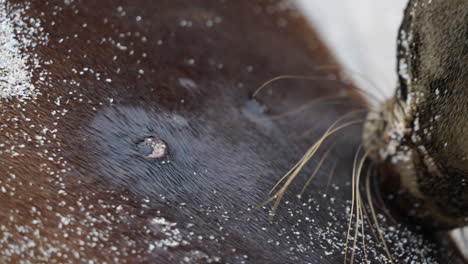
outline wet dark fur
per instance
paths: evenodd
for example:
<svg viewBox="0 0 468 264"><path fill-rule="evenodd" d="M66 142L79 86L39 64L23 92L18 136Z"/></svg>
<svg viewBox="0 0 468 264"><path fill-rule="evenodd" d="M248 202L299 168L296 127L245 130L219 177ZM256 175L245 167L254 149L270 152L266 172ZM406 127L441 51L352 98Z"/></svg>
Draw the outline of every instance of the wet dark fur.
<svg viewBox="0 0 468 264"><path fill-rule="evenodd" d="M383 155L372 159L382 165L382 171L386 178L388 192L397 193L396 206L404 209L407 218L416 223L423 224L430 229L447 230L467 226L468 217L468 187L466 182L468 175L467 127L468 95L466 85L468 78L465 65L468 53L467 38L468 2L456 0L446 1L440 0L428 1L411 0L408 4L398 37L398 65L399 81L396 95L384 104L381 112L385 117L381 123L383 128L380 132L372 133L378 140L369 145L379 152L384 153L389 150L388 146L392 146L393 153L387 156Z"/></svg>
<svg viewBox="0 0 468 264"><path fill-rule="evenodd" d="M407 93L418 91L424 93L425 97L421 103L416 104L418 114L420 130L415 132L423 139L415 144L424 146L428 154L434 162L439 175L435 176L434 168L428 168L424 164L424 159L420 158L418 169L422 175L418 175L418 182L420 190L432 210L448 219L444 225L463 226L467 225L468 199L468 188L466 182L468 174L468 166L466 161L467 131L468 120L465 114L468 110L468 91L465 86L468 78L466 71L465 63L468 57L467 32L466 24L468 20L467 5L466 1L434 1L429 4L414 0L409 2L406 12L406 18L399 30L408 32L413 35L414 40L409 41L409 53L400 52L399 59L409 59L409 73L412 79L411 83L400 80L402 101L406 101ZM419 156L424 157L423 153L419 150ZM430 129L430 133L424 132Z"/></svg>
<svg viewBox="0 0 468 264"><path fill-rule="evenodd" d="M12 135L19 130L36 135L40 124L58 128L57 139L41 146L30 143L20 157L0 156L0 177L17 189L14 196L0 192L0 220L14 236L0 246L3 254L8 245L30 240L39 244L78 251L81 259L94 259L98 263L124 262L129 263L179 263L187 260L192 263L220 262L231 263L343 263L342 247L330 255L321 245L328 239L345 242L346 234L345 202L350 196L350 176L353 156L360 142L361 128L353 127L334 139L336 147L301 201L295 197L317 163L314 159L288 191L273 222L269 221L268 209L246 210L266 201L270 189L283 174L290 169L312 143L338 118L352 110L366 107L350 85L337 81L315 81L285 80L272 85L254 100L249 95L265 81L282 74L299 74L338 78L337 65L326 49L300 16L292 11L269 11L276 1L163 0L107 1L79 1L67 7L61 1L35 1L28 15L40 17L42 11L45 30L50 33L50 45L38 49L40 56L55 63L43 67L52 73L53 85L39 88L43 95L25 105L25 115L33 119L30 124L20 123L9 131ZM160 226L150 224L153 217L162 217L174 223L190 244L147 252L148 244L166 237ZM350 96L332 104L323 103L287 118L273 121L258 121L272 114L281 114L319 96L336 94L340 91L346 91ZM139 153L136 144L147 136L158 137L168 144L169 155L165 161L150 160ZM39 250L32 248L20 254L4 255L2 263L18 263L21 259L36 262ZM108 232L108 239L98 239L98 247L80 245L79 241L95 230ZM70 69L88 67L112 78L112 83L106 83L88 74L80 75ZM101 38L110 36L136 52L133 56L108 43L98 44ZM47 159L53 152L67 161L67 172L50 175L47 170L59 171L63 166ZM2 118L19 116L21 112L11 103L1 105ZM77 262L71 255L53 253L47 263ZM50 111L64 108L70 111L54 127ZM29 228L30 232L15 232L14 225L28 226L32 219L42 219L42 225ZM119 39L117 32L137 32L147 37L147 43L135 36ZM22 140L3 131L0 141L15 144ZM335 160L337 165L332 182L341 189L330 188L328 176ZM311 227L336 230L330 238L317 233ZM444 251L428 254L445 262L452 253ZM73 220L67 226L60 226L60 215L71 215ZM56 17L49 14L55 5L65 7ZM81 82L79 87L63 84L62 78ZM208 28L205 20L223 18L220 23ZM395 257L395 263L404 263L409 251ZM80 36L59 44L57 40L76 33ZM435 241L429 235L422 245L410 244L413 249ZM192 27L180 27L181 20L191 20ZM115 10L120 4L126 12L124 17ZM10 172L18 176L16 181L6 179ZM62 96L60 108L53 103L58 96ZM116 220L103 220L102 215L112 215ZM334 202L322 197L325 193L335 198ZM31 235L34 230L40 230L40 237ZM196 84L183 82L180 78L190 79ZM143 21L136 23L135 16L141 16ZM48 148L49 154L36 155ZM139 76L138 69L143 69L145 73ZM286 27L278 26L286 19ZM307 203L309 195L315 201ZM324 71L319 66L331 67ZM83 101L76 100L81 93ZM117 62L111 59L118 54ZM122 72L114 73L119 66ZM12 215L16 221L7 220Z"/></svg>

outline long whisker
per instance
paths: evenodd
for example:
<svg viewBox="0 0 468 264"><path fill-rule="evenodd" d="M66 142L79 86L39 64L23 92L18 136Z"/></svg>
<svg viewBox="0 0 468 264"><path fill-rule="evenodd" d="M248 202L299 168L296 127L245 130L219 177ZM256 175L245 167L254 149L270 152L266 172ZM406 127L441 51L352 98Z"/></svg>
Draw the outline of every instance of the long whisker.
<svg viewBox="0 0 468 264"><path fill-rule="evenodd" d="M358 76L364 81L371 86L376 88L380 94L381 96L385 96L385 94L380 85L379 85L374 81L373 81L360 72L353 70L349 69L351 68L343 67L342 65L336 66L326 65L322 65L324 66L319 66L315 68L317 69L321 69L325 70L330 69L337 69L344 71L346 74Z"/></svg>
<svg viewBox="0 0 468 264"><path fill-rule="evenodd" d="M353 264L354 262L357 245L358 236L359 230L359 222L361 221L360 216L360 215L358 212L361 205L360 202L361 202L360 199L359 194L356 198L356 217L355 228L354 237L352 251L350 261L351 259L350 263Z"/></svg>
<svg viewBox="0 0 468 264"><path fill-rule="evenodd" d="M361 205L359 209L359 212L361 216L361 222L362 238L364 257L365 263L368 263L368 259L366 243L365 234L365 223L363 214L363 210L365 210L364 206L365 207L362 197L360 197L359 200L361 201Z"/></svg>
<svg viewBox="0 0 468 264"><path fill-rule="evenodd" d="M335 126L340 122L346 119L352 115L361 113L365 113L368 112L368 109L359 109L352 111L344 115L340 118L335 121L329 128L327 131L328 131ZM308 129L310 130L307 130L299 136L301 137L301 138L306 136L306 135L312 131L314 130L312 129ZM362 120L365 121L367 120Z"/></svg>
<svg viewBox="0 0 468 264"><path fill-rule="evenodd" d="M333 149L334 145L330 147L323 156L322 159L321 159L313 172L303 187L299 195L301 197L305 191L307 187L308 187L312 180L314 178L321 167L323 163L328 156L331 150Z"/></svg>
<svg viewBox="0 0 468 264"><path fill-rule="evenodd" d="M372 80L367 77L362 73L343 66L344 65L335 66L337 65L323 65L315 67L316 70L329 70L331 69L340 70L341 73L345 73L347 75L359 76L361 81L362 80L364 81L371 86L376 88L380 94L380 96L385 97L385 94L381 86L376 83L376 82ZM347 82L343 81L341 81L345 83Z"/></svg>
<svg viewBox="0 0 468 264"><path fill-rule="evenodd" d="M307 154L308 153L304 154L298 162L283 176L277 182L272 188L269 193L270 196L279 185L282 182L294 171L299 167L303 160L306 159L307 155Z"/></svg>
<svg viewBox="0 0 468 264"><path fill-rule="evenodd" d="M325 194L328 194L328 190L330 185L331 185L332 177L333 179L334 174L337 164L336 160L333 164L329 174L329 178L327 184L325 192Z"/></svg>
<svg viewBox="0 0 468 264"><path fill-rule="evenodd" d="M289 79L299 79L316 80L319 78L317 77L311 77L295 75L280 75L269 80L264 83L252 93L252 97L255 98L257 97L258 93L259 93L266 87L272 83L278 81L278 80Z"/></svg>
<svg viewBox="0 0 468 264"><path fill-rule="evenodd" d="M315 128L310 128L312 129L309 129L302 133L299 137L300 138L304 138L307 134L311 133L314 129ZM364 120L366 123L369 122L379 122L383 119L368 119ZM367 110L365 109L361 109L362 111L360 112L367 112Z"/></svg>
<svg viewBox="0 0 468 264"><path fill-rule="evenodd" d="M379 241L379 239L376 233L375 233L373 225L371 221L371 217L369 215L367 211L368 210L366 206L364 206L364 210L363 211L365 215L366 220L368 224L370 227L372 233L375 240L375 241ZM371 174L374 168L374 166L373 164L368 168L366 177L370 177Z"/></svg>
<svg viewBox="0 0 468 264"><path fill-rule="evenodd" d="M336 96L322 96L314 99L298 107L297 108L284 113L267 117L263 118L259 118L255 120L262 122L263 121L270 121L281 119L289 116L295 114L299 113L305 110L310 107L315 103L328 101L342 99L348 96L346 95L340 95Z"/></svg>
<svg viewBox="0 0 468 264"><path fill-rule="evenodd" d="M352 174L352 178L351 182L352 184L351 188L352 194L351 208L349 217L348 222L347 234L346 238L345 245L344 263L346 264L347 259L348 247L349 239L350 237L351 227L354 215L355 197L355 188L356 178L357 160L360 152L363 146L360 144L356 153L353 162Z"/></svg>
<svg viewBox="0 0 468 264"><path fill-rule="evenodd" d="M321 81L327 81L340 82L347 85L344 81L335 78L329 79L327 79L322 76L321 77L315 76L293 75L280 75L269 80L264 83L252 93L252 98L256 98L259 93L266 87L275 82L280 80L293 79L307 80L316 81L316 80ZM373 95L366 91L357 87L352 87L355 89L360 92L360 93L370 97L377 102L381 102L382 100Z"/></svg>
<svg viewBox="0 0 468 264"><path fill-rule="evenodd" d="M288 175L286 181L279 191L275 193L276 199L271 212L271 215L274 216L277 208L286 190L302 169L307 163L314 155L326 139L335 133L345 128L356 124L361 123L365 120L354 120L339 126L330 130L321 137L306 153L303 157L296 165L299 165Z"/></svg>
<svg viewBox="0 0 468 264"><path fill-rule="evenodd" d="M329 134L334 127L340 122L355 114L367 111L364 109L359 109L361 110L356 110L348 113L344 115L335 121L327 130L322 137L322 138L316 141L316 143L310 148L309 149L293 167L278 181L277 182L270 191L269 194L271 195L273 192L279 185L282 182L298 168L302 163L306 163L312 156L308 153L312 152L315 153L314 148L314 146L318 143L322 144L321 143L321 139L325 138L329 137L326 135ZM341 128L330 134L330 135L342 129L343 128ZM346 127L354 124L350 124L344 127Z"/></svg>
<svg viewBox="0 0 468 264"><path fill-rule="evenodd" d="M357 201L356 214L357 214L356 221L356 230L355 239L353 242L353 248L351 260L351 264L353 263L356 249L357 239L357 235L359 228L359 221L363 221L359 217L359 212L362 208L362 203L360 191L360 185L362 170L369 153L369 151L366 151L362 157L359 163L359 166L356 174L356 178L355 189L356 187L355 193Z"/></svg>
<svg viewBox="0 0 468 264"><path fill-rule="evenodd" d="M370 188L370 175L367 175L366 180L366 194L368 198L372 217L378 231L379 236L382 243L384 247L385 253L386 251L387 256L392 264L394 263L393 260L392 256L386 242L385 241L382 231L377 218L375 210L373 205L371 189Z"/></svg>

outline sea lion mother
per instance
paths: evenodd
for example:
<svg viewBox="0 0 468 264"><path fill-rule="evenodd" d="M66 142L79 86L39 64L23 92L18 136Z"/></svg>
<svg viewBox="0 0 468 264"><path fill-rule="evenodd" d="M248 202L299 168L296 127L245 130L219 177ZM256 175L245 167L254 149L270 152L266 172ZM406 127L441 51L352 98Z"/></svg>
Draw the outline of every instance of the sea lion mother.
<svg viewBox="0 0 468 264"><path fill-rule="evenodd" d="M360 141L360 126L351 126L325 146L322 153L331 150L302 199L296 197L320 161L314 159L304 169L304 174L288 189L273 219L269 214L269 205L257 209L268 197L268 193L281 176L291 168L307 149L333 122L352 111L367 108L352 85L342 80L337 64L298 12L286 2L273 0L225 1L220 0L56 1L3 1L0 15L4 37L2 54L6 60L1 69L0 148L0 257L1 263L343 263L350 196L350 175L354 156ZM396 224L382 218L381 223L394 263L424 262L431 263L456 259L439 239L412 231L402 224ZM356 246L355 260L385 263L390 261L378 240L368 231ZM278 76L287 74L316 76L307 80L287 79L273 83L254 97L253 93L264 82ZM316 103L295 111L312 100Z"/></svg>

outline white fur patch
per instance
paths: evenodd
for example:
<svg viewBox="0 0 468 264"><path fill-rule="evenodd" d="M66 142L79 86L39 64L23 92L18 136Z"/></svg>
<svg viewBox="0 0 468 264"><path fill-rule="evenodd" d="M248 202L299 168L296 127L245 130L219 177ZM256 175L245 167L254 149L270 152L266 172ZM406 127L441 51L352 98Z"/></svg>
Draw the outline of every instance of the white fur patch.
<svg viewBox="0 0 468 264"><path fill-rule="evenodd" d="M33 79L33 73L36 69L40 80L44 74L40 68L40 61L34 51L37 46L47 43L47 34L44 33L39 19L29 18L24 15L28 8L27 6L19 8L17 7L10 9L7 0L0 0L0 99L7 99L16 98L22 101L30 98L34 96L36 92L36 88Z"/></svg>

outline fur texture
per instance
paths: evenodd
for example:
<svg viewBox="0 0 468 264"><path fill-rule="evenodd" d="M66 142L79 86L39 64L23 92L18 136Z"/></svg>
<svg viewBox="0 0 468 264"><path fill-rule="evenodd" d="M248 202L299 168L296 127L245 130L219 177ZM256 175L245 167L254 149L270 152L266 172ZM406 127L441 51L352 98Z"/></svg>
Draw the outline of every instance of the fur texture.
<svg viewBox="0 0 468 264"><path fill-rule="evenodd" d="M336 146L301 201L296 196L317 164L317 160L312 160L298 181L288 191L273 221L269 221L269 207L254 209L268 198L268 192L284 173L288 171L307 149L334 121L350 111L366 107L351 85L341 81L335 61L297 12L280 1L227 1L211 0L189 1L178 0L100 1L33 1L26 15L40 20L50 40L35 51L46 62L43 66L50 74L50 82L37 88L40 93L34 100L24 102L4 101L0 110L4 126L0 129L0 142L5 143L0 156L0 220L3 236L0 240L0 258L2 263L284 263L342 263L347 224L346 210L350 193L350 178L353 158L360 141L361 128L353 127L331 139ZM396 262L448 260L449 251L436 251L438 243L434 238L409 231L405 225L390 224L388 220L384 225ZM136 144L146 137L155 137L167 143L168 157L162 160L151 160L140 153ZM270 115L282 114L322 95L347 95L337 100L315 104L301 112L285 118L269 120ZM299 74L317 76L317 80L284 80L273 84L255 98L250 96L263 82L282 74ZM367 234L369 257L373 263L385 262L384 254L377 241ZM22 7L24 2L9 2L10 10ZM334 161L337 165L330 179ZM358 259L364 258L358 250Z"/></svg>

